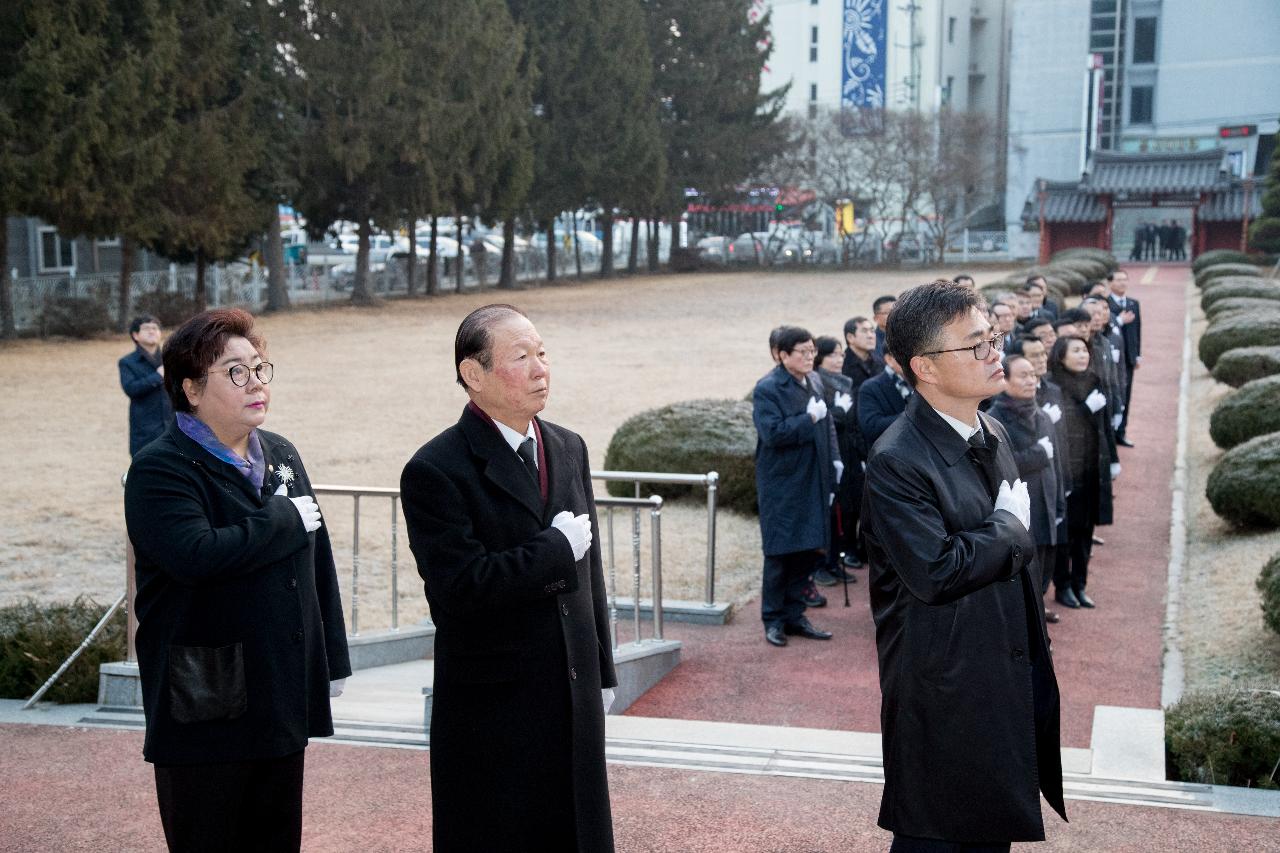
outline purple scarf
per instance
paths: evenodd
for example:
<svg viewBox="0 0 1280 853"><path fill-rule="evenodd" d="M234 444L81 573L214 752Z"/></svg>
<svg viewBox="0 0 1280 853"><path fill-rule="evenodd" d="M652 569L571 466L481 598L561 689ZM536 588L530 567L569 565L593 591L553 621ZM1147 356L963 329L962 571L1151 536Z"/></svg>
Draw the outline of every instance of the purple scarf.
<svg viewBox="0 0 1280 853"><path fill-rule="evenodd" d="M216 458L231 465L252 482L256 489L261 491L265 479L266 467L260 441L256 429L250 432L248 443L248 460L244 459L220 441L207 424L187 412L178 412L176 416L176 422L181 431Z"/></svg>

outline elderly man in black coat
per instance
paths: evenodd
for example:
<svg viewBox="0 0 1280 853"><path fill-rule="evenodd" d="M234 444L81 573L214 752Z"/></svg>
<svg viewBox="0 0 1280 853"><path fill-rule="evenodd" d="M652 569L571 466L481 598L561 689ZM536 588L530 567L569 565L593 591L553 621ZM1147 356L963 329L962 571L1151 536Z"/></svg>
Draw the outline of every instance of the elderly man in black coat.
<svg viewBox="0 0 1280 853"><path fill-rule="evenodd" d="M510 305L488 305L473 311L460 325L455 342L456 377L470 398L457 423L420 448L402 471L401 491L409 538L436 627L433 714L430 729L434 851L612 851L613 840L604 752L604 715L616 683L589 463L586 445L577 434L537 417L549 397L550 372L542 339L524 314Z"/></svg>
<svg viewBox="0 0 1280 853"><path fill-rule="evenodd" d="M1109 275L1110 293L1108 300L1112 316L1120 326L1124 341L1123 354L1127 370L1123 392L1124 411L1116 435L1116 444L1127 447L1134 446L1125 435L1129 417L1134 375L1141 364L1141 311L1139 301L1127 295L1129 283L1128 273L1120 268Z"/></svg>
<svg viewBox="0 0 1280 853"><path fill-rule="evenodd" d="M864 505L871 570L871 606L876 627L882 697L881 713L885 782L878 824L894 833L893 852L973 849L1008 850L1010 842L1044 839L1039 793L1065 818L1059 745L1059 699L1037 586L1029 571L1035 550L1029 530L1029 500L1000 423L978 412L978 403L1001 390L1000 352L979 296L963 286L938 281L903 293L889 321L887 346L916 390L904 413L877 442L869 458Z"/></svg>
<svg viewBox="0 0 1280 853"><path fill-rule="evenodd" d="M815 628L805 616L804 591L821 549L827 548L830 540L830 510L843 465L834 449L833 432L821 385L814 382L813 370L816 348L812 335L804 329L789 326L776 330L779 364L759 381L753 391L753 419L757 432L756 477L764 559L762 591L762 618L768 643L786 647L788 634L814 639L829 640L832 634Z"/></svg>

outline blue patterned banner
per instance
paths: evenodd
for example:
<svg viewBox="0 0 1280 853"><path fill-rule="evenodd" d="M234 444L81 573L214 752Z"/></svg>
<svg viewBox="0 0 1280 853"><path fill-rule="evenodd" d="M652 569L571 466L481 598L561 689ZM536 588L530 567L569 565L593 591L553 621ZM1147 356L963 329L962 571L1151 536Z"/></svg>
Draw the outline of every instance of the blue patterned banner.
<svg viewBox="0 0 1280 853"><path fill-rule="evenodd" d="M884 0L843 0L843 33L841 107L847 109L883 109L885 105L886 61L886 21Z"/></svg>

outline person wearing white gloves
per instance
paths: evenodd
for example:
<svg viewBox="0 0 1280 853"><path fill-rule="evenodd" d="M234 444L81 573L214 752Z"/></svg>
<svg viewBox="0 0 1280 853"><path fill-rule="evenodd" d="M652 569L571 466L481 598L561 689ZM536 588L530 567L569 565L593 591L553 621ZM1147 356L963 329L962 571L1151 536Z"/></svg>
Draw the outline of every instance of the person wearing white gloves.
<svg viewBox="0 0 1280 853"><path fill-rule="evenodd" d="M1094 608L1094 600L1086 591L1095 526L1112 524L1113 516L1112 483L1120 474L1115 438L1103 381L1094 371L1090 346L1079 337L1067 336L1057 340L1050 356L1050 375L1063 392L1065 401L1063 422L1066 428L1067 453L1063 454L1067 495L1067 560L1059 560L1054 580L1056 602L1067 608Z"/></svg>
<svg viewBox="0 0 1280 853"><path fill-rule="evenodd" d="M539 417L549 398L551 371L545 345L531 321L514 306L496 304L478 308L461 321L454 342L455 379L470 398L457 422L422 446L404 467L400 485L407 532L436 629L430 762L432 801L432 849L438 852L512 849L613 851L613 838L604 750L605 713L617 685L588 452L580 435Z"/></svg>
<svg viewBox="0 0 1280 853"><path fill-rule="evenodd" d="M1059 736L1059 696L1045 629L1035 556L1030 496L1013 457L1010 437L1000 422L978 411L979 403L1003 390L1002 337L991 326L980 294L951 282L935 282L903 292L888 322L887 347L915 390L904 412L881 436L869 455L863 508L870 569L868 581L879 656L884 777L879 825L894 834L893 849L1007 849L1009 842L1044 840L1040 793L1065 820Z"/></svg>
<svg viewBox="0 0 1280 853"><path fill-rule="evenodd" d="M1038 589L1043 598L1055 569L1058 540L1058 519L1065 518L1066 501L1062 478L1062 454L1057 447L1060 443L1057 427L1049 414L1037 405L1038 379L1032 362L1024 354L1007 354L1003 360L1007 389L995 397L987 413L1002 423L1009 435L1011 451L1020 477L1028 486L1031 508L1031 533L1035 542ZM1046 608L1045 622L1059 622L1059 615ZM1043 354L1043 345L1038 339L1020 341L1026 347L1034 344Z"/></svg>
<svg viewBox="0 0 1280 853"><path fill-rule="evenodd" d="M822 383L823 397L833 426L836 445L833 455L833 464L836 470L836 487L831 513L831 537L821 565L813 577L820 587L856 582L856 576L845 567L842 557L856 554L857 549L855 537L858 517L856 506L861 502L861 471L851 471L846 461L858 458L855 446L857 428L852 379L843 373L845 354L840 342L835 337L821 336L815 341L817 352L815 359L816 371ZM855 483L858 491L852 490Z"/></svg>
<svg viewBox="0 0 1280 853"><path fill-rule="evenodd" d="M813 371L817 348L808 330L785 325L774 332L778 362L753 388L753 420L757 435L755 466L763 556L761 615L767 643L778 647L787 646L789 635L824 641L832 635L813 626L805 615L808 581L817 566L821 550L829 547L832 498L837 488L836 451L830 411L822 397L823 389Z"/></svg>
<svg viewBox="0 0 1280 853"><path fill-rule="evenodd" d="M351 673L341 598L328 534L299 452L286 438L262 429L270 406L273 368L250 314L238 309L216 309L196 315L174 332L164 351L164 389L176 414L175 423L134 456L125 483L125 519L136 556L136 643L146 728L143 757L153 764L161 822L170 850L300 849L304 754L309 739L333 735L330 700Z"/></svg>

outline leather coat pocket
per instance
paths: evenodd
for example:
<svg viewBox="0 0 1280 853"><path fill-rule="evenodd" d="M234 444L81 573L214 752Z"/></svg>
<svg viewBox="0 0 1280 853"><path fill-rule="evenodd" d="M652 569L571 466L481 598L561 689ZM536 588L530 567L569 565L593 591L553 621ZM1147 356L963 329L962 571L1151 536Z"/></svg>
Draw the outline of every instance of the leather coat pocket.
<svg viewBox="0 0 1280 853"><path fill-rule="evenodd" d="M245 713L247 704L243 648L242 642L219 647L170 645L168 659L170 712L176 722L187 723L236 719Z"/></svg>

